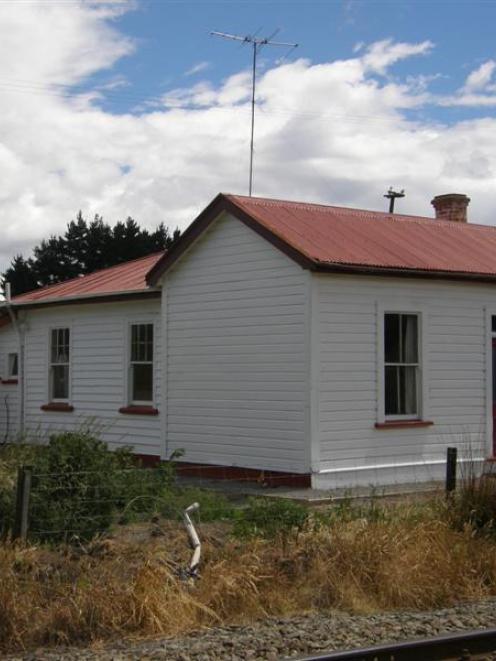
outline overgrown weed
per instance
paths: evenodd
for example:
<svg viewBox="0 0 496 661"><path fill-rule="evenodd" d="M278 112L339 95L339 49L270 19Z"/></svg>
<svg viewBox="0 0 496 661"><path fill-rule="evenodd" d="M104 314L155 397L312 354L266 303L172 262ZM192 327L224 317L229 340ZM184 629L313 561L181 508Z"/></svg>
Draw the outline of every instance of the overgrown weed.
<svg viewBox="0 0 496 661"><path fill-rule="evenodd" d="M251 621L269 615L282 616L309 611L339 609L357 614L396 609L427 609L452 605L459 601L480 599L496 594L496 545L491 538L476 538L471 530L454 531L448 523L428 517L424 520L404 519L371 521L360 518L315 526L310 517L296 535L238 538L231 537L231 523L201 524L202 552L201 578L194 587L178 579L177 567L186 565L190 554L184 531L179 522L168 522L161 537L151 536L149 528L142 538L124 537L125 528L112 539L93 541L83 549L63 546L59 549L0 547L0 648L5 650L49 644L87 644L93 641L125 636L177 635L200 627Z"/></svg>

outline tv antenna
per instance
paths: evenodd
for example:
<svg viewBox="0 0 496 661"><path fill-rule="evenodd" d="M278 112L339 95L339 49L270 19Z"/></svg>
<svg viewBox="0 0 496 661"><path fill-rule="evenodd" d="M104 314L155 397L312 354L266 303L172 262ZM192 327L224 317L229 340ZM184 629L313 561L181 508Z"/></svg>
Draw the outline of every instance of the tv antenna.
<svg viewBox="0 0 496 661"><path fill-rule="evenodd" d="M389 212L391 215L394 211L395 201L397 198L401 198L405 197L405 193L404 189L398 192L394 191L392 187L390 187L388 191L384 196L386 198L390 200L389 208Z"/></svg>
<svg viewBox="0 0 496 661"><path fill-rule="evenodd" d="M261 38L257 38L256 34L244 36L215 31L210 32L211 35L226 39L240 42L243 44L251 44L253 50L252 69L252 83L251 106L251 127L250 150L249 173L249 196L252 196L253 182L253 166L254 144L255 110L256 69L257 55L264 46L285 47L291 50L295 49L299 45L296 43L290 43L273 41L273 39L279 31L279 29L272 33L269 37Z"/></svg>

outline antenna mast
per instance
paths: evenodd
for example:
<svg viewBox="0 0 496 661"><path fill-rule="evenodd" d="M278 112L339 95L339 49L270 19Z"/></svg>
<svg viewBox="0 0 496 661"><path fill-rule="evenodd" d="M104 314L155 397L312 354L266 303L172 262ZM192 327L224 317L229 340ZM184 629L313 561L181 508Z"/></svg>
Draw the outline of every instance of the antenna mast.
<svg viewBox="0 0 496 661"><path fill-rule="evenodd" d="M276 30L273 34L268 37L262 38L257 38L256 35L248 35L244 36L214 31L210 32L210 35L240 42L243 44L251 44L253 49L252 66L252 83L251 106L251 128L250 149L249 172L249 196L252 196L253 184L253 166L254 144L255 112L256 69L257 55L264 46L284 47L292 49L296 48L299 44L273 41L273 39L280 30Z"/></svg>

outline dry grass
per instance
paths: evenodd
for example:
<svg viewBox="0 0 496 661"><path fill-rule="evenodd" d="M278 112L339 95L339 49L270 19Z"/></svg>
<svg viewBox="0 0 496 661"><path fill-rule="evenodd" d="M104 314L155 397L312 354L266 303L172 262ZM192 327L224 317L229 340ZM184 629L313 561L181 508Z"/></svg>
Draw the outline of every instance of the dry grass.
<svg viewBox="0 0 496 661"><path fill-rule="evenodd" d="M204 552L201 580L193 588L176 577L174 568L185 563L189 557L184 533L176 524L168 523L163 537L152 537L147 531L146 542L133 535L95 543L81 550L0 547L0 649L7 650L50 644L86 644L118 636L176 635L197 628L221 623L244 622L269 615L283 615L321 609L340 609L357 613L404 608L423 609L450 605L458 601L477 599L496 594L496 542L483 538L475 538L469 530L458 532L431 516L422 519L368 522L364 520L337 521L280 542L257 539L245 542L233 541L224 525L204 525L201 530Z"/></svg>

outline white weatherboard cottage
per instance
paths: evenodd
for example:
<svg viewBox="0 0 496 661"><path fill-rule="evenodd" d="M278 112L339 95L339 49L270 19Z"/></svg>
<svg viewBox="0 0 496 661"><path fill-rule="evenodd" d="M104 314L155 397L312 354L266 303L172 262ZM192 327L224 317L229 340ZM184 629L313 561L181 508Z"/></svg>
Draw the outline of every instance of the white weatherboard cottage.
<svg viewBox="0 0 496 661"><path fill-rule="evenodd" d="M5 412L0 414L0 436L74 428L93 416L111 447L131 443L138 454L165 459L181 447L187 463L226 467L223 473L237 475L236 469L301 475L301 482L322 488L431 480L443 475L447 447L470 444L480 459L493 457L493 332L496 328L496 228L466 223L467 198L458 194L435 197L436 219L270 200L219 195L200 215L170 251L13 299L8 313L14 322L0 328L1 377L0 412L5 388L11 398L9 430L5 429ZM17 346L19 384L9 369Z"/></svg>

